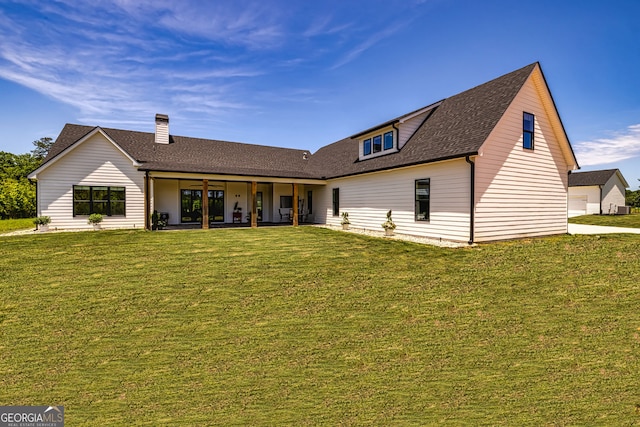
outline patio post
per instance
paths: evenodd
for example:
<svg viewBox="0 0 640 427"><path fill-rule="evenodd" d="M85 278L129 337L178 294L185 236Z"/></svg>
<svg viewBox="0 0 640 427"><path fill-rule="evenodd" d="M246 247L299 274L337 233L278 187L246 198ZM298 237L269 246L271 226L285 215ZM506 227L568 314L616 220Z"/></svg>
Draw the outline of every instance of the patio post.
<svg viewBox="0 0 640 427"><path fill-rule="evenodd" d="M208 180L203 179L203 183L202 206L202 229L209 229L209 219L208 186Z"/></svg>
<svg viewBox="0 0 640 427"><path fill-rule="evenodd" d="M250 214L251 222L251 227L253 228L257 228L257 182L252 180L251 185L251 216Z"/></svg>
<svg viewBox="0 0 640 427"><path fill-rule="evenodd" d="M293 183L293 198L292 196L293 202L293 225L294 227L298 226L298 213L299 215L298 206L298 185L297 183Z"/></svg>

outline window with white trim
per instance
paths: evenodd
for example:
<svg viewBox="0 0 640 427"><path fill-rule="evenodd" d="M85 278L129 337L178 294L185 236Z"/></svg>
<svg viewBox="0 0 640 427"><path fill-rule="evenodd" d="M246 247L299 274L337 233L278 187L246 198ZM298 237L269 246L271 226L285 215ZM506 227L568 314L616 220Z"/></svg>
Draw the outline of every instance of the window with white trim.
<svg viewBox="0 0 640 427"><path fill-rule="evenodd" d="M367 138L363 140L362 145L362 157L373 156L390 151L396 149L396 143L393 130L390 130Z"/></svg>

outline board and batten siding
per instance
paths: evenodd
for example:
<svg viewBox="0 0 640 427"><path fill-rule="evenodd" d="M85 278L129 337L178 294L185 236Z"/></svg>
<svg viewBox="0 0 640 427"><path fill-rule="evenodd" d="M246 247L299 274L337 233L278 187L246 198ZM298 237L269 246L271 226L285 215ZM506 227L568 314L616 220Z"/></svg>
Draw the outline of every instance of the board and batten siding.
<svg viewBox="0 0 640 427"><path fill-rule="evenodd" d="M541 84L536 85L530 77L481 148L480 155L475 157L476 169L476 179L475 242L567 233L567 208L568 166L549 118L549 113L543 103L539 92ZM523 149L523 112L535 114L534 150Z"/></svg>
<svg viewBox="0 0 640 427"><path fill-rule="evenodd" d="M387 211L392 210L392 217L397 226L396 233L458 241L469 241L470 217L470 167L464 159L460 159L366 174L329 180L326 186L318 189L314 194L314 203L316 214L315 221L334 226L340 226L341 216L333 216L332 201L332 190L339 187L340 214L348 211L352 227L383 232L381 225L385 220ZM415 180L430 178L430 221L415 221Z"/></svg>
<svg viewBox="0 0 640 427"><path fill-rule="evenodd" d="M144 174L136 169L130 160L100 133L97 133L87 140L79 144L49 167L38 174L38 189L39 215L51 216L50 228L67 229L91 229L92 225L87 223L87 216L73 216L73 185L102 186L116 186L125 187L126 205L126 216L105 216L101 228L144 228Z"/></svg>

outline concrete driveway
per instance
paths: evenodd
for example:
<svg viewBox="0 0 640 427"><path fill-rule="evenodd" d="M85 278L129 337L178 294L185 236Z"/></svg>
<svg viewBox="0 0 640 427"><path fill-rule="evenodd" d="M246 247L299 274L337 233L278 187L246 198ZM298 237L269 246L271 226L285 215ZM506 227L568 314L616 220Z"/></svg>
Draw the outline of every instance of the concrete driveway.
<svg viewBox="0 0 640 427"><path fill-rule="evenodd" d="M640 228L628 228L620 227L602 226L592 225L576 224L568 223L568 234L604 234L625 233L640 234Z"/></svg>

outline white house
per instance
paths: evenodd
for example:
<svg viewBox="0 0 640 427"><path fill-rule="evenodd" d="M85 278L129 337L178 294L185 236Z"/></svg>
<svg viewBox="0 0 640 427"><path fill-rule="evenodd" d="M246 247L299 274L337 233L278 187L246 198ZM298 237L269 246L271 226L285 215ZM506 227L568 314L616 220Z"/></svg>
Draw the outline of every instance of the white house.
<svg viewBox="0 0 640 427"><path fill-rule="evenodd" d="M630 187L622 174L618 169L605 170L571 173L569 176L569 202L568 215L569 217L592 214L616 214L624 212L623 208L625 205L625 189Z"/></svg>
<svg viewBox="0 0 640 427"><path fill-rule="evenodd" d="M380 124L319 149L315 152L170 135L168 116L157 114L155 133L66 124L42 165L30 175L38 184L38 215L51 216L51 228L85 228L89 212L105 214L104 228L150 227L151 212L163 212L171 225L200 224L204 229L217 224L245 223L254 227L262 223L302 221L338 225L341 213L347 211L353 227L380 230L387 211L392 209L397 232L467 242L477 242L567 233L568 171L579 168L539 63L534 63L471 89Z"/></svg>

